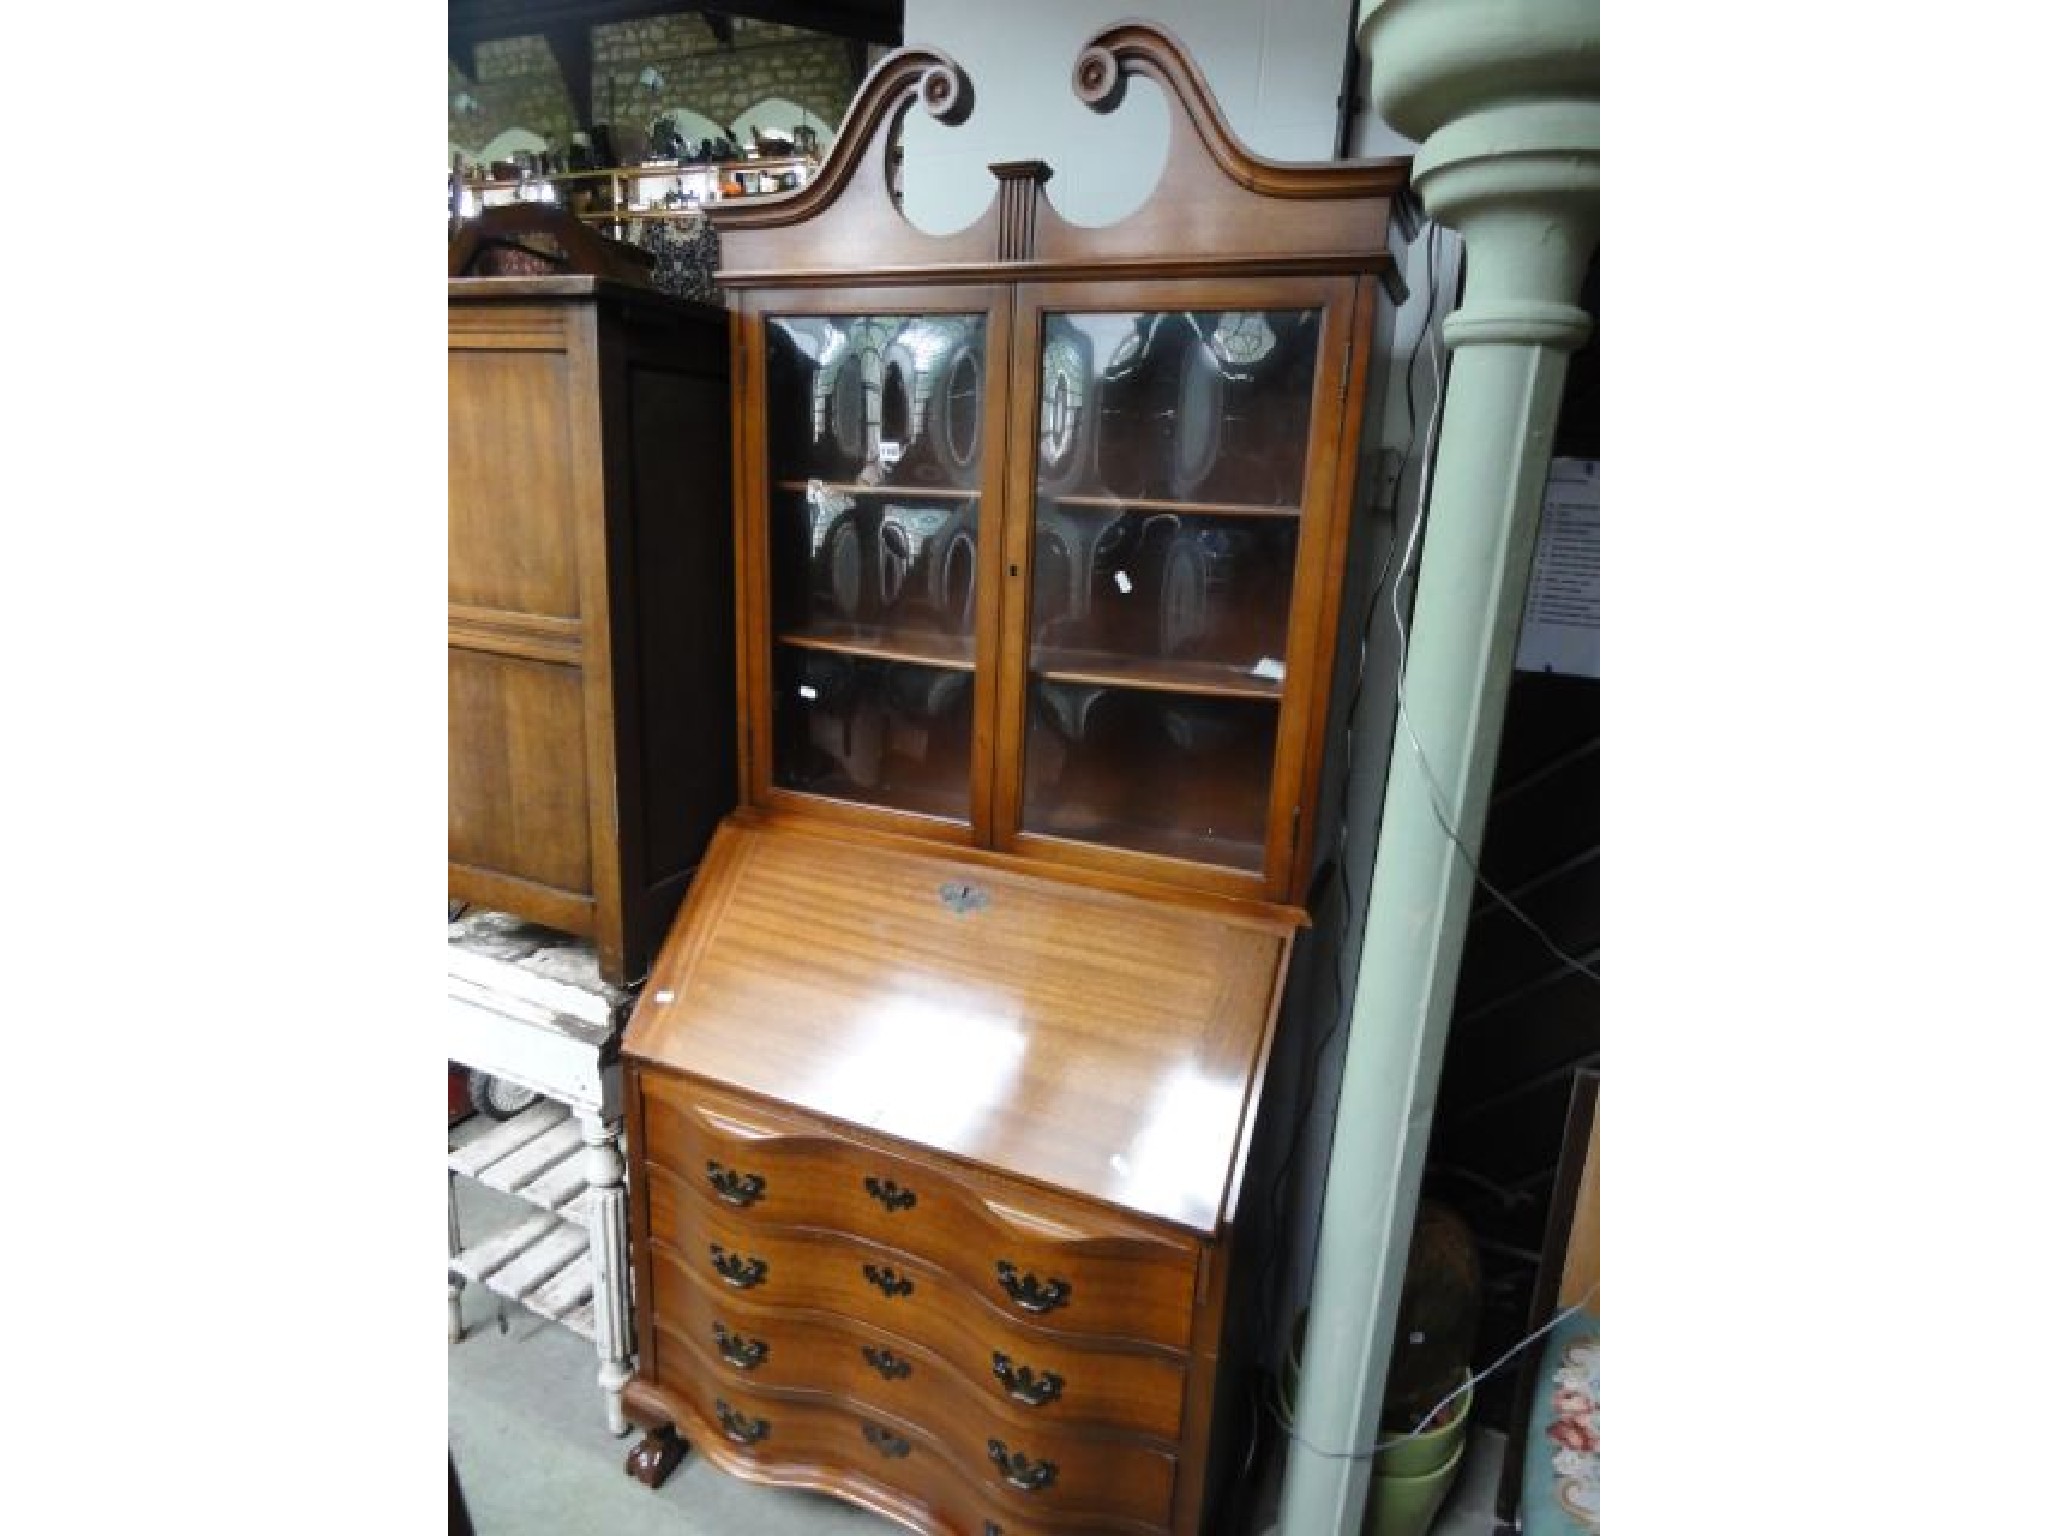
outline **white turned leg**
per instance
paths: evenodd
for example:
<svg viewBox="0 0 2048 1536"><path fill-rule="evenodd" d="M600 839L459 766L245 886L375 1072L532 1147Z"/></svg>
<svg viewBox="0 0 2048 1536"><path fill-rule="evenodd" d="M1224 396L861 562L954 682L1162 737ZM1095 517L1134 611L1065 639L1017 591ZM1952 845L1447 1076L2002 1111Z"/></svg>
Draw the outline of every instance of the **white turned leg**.
<svg viewBox="0 0 2048 1536"><path fill-rule="evenodd" d="M448 1179L449 1264L448 1269L448 1330L450 1343L459 1342L463 1336L461 1299L465 1281L452 1262L460 1251L460 1237L457 1219L454 1179L452 1172Z"/></svg>
<svg viewBox="0 0 2048 1536"><path fill-rule="evenodd" d="M578 1118L586 1151L586 1175L591 1194L588 1229L593 1275L593 1309L599 1366L598 1381L604 1396L608 1424L615 1437L630 1432L623 1410L623 1389L631 1373L632 1336L627 1245L627 1219L624 1165L619 1146L620 1124L595 1113L579 1112Z"/></svg>

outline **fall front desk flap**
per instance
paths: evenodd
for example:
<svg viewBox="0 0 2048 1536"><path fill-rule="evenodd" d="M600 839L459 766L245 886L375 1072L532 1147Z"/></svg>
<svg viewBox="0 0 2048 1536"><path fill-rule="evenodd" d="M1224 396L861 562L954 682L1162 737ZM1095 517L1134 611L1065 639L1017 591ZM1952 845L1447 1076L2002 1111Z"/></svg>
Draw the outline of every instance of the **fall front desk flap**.
<svg viewBox="0 0 2048 1536"><path fill-rule="evenodd" d="M811 831L730 823L720 831L643 990L624 1044L630 1056L1208 1234L1222 1224L1288 943L1284 926L1076 886L932 853L847 841Z"/></svg>

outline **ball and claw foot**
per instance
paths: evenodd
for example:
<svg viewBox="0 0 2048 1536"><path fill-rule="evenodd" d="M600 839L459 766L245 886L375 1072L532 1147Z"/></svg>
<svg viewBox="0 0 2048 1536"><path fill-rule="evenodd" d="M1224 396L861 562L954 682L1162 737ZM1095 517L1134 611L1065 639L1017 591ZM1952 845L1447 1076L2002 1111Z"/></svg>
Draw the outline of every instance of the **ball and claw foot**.
<svg viewBox="0 0 2048 1536"><path fill-rule="evenodd" d="M659 1489L683 1458L688 1448L687 1443L677 1435L672 1425L664 1425L647 1433L629 1453L625 1465L626 1472L651 1489Z"/></svg>

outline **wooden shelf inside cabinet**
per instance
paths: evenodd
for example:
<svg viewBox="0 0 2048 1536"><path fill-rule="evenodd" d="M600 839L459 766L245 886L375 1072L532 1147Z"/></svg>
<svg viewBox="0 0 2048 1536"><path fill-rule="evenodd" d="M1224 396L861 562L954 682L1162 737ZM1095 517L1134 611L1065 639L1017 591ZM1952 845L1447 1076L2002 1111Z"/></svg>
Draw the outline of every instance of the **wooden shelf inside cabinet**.
<svg viewBox="0 0 2048 1536"><path fill-rule="evenodd" d="M881 483L873 484L799 480L777 480L774 485L777 491L807 494L815 489L827 493L858 498L926 499L944 501L969 501L977 499L981 493L976 489L945 486Z"/></svg>
<svg viewBox="0 0 2048 1536"><path fill-rule="evenodd" d="M1297 506L1265 504L1213 503L1137 498L1121 498L1104 495L1060 495L1046 498L1051 505L1064 508L1079 508L1121 514L1168 514L1189 517L1251 517L1300 519L1301 509Z"/></svg>
<svg viewBox="0 0 2048 1536"><path fill-rule="evenodd" d="M1176 661L1140 658L1101 653L1038 648L1033 654L1032 675L1056 682L1088 684L1162 692L1279 702L1284 679L1260 674L1252 668L1197 661Z"/></svg>
<svg viewBox="0 0 2048 1536"><path fill-rule="evenodd" d="M777 644L957 671L970 671L975 665L971 637L848 625L821 625L807 630L778 632Z"/></svg>

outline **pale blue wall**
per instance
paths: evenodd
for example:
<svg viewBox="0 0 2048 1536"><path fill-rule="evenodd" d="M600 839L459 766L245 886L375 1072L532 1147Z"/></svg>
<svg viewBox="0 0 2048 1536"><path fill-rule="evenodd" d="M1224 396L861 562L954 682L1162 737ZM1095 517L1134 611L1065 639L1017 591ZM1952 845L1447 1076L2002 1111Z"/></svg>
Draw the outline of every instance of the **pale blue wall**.
<svg viewBox="0 0 2048 1536"><path fill-rule="evenodd" d="M970 224L994 196L988 163L1034 157L1054 166L1047 195L1067 218L1084 223L1108 223L1140 203L1163 165L1165 109L1148 83L1138 81L1117 113L1103 118L1081 105L1067 84L1074 61L1090 36L1115 20L1141 19L1164 27L1194 54L1233 129L1254 151L1281 159L1327 159L1333 147L1349 12L1349 0L1269 0L1266 4L1159 0L1146 7L1105 5L1101 0L905 0L905 41L950 53L974 81L974 116L958 129L946 129L915 113L906 132L905 207L914 221L936 231Z"/></svg>

